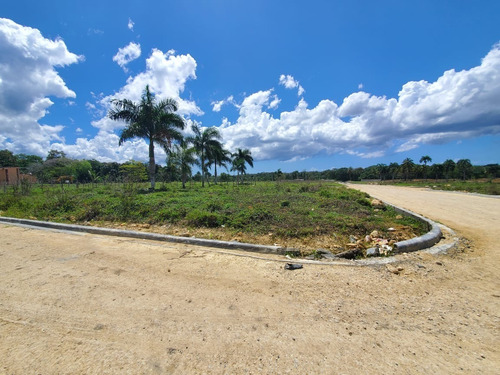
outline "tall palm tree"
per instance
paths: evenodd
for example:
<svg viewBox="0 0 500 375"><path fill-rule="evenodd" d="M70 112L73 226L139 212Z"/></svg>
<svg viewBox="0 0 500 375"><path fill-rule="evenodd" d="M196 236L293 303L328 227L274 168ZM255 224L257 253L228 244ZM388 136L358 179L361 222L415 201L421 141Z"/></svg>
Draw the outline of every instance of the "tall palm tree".
<svg viewBox="0 0 500 375"><path fill-rule="evenodd" d="M462 159L457 161L456 166L457 172L462 176L462 180L464 180L464 181L470 176L473 169L473 167L469 159Z"/></svg>
<svg viewBox="0 0 500 375"><path fill-rule="evenodd" d="M212 163L214 166L214 172L215 184L217 184L217 166L225 167L227 170L227 163L231 162L231 158L230 157L231 153L227 150L222 147L217 147L210 151L210 154L208 158L208 167L211 167Z"/></svg>
<svg viewBox="0 0 500 375"><path fill-rule="evenodd" d="M456 163L452 160L451 159L447 159L442 165L444 170L446 180L448 181L449 177L450 179L450 174L453 175L453 173L456 167Z"/></svg>
<svg viewBox="0 0 500 375"><path fill-rule="evenodd" d="M249 166L253 167L253 158L249 149L244 149L238 148L235 153L232 154L233 158L232 163L233 164L232 169L233 170L237 171L238 176L242 175L246 173L246 164L251 165Z"/></svg>
<svg viewBox="0 0 500 375"><path fill-rule="evenodd" d="M389 172L391 176L391 177L393 181L396 177L398 173L400 167L398 163L394 162L389 164Z"/></svg>
<svg viewBox="0 0 500 375"><path fill-rule="evenodd" d="M401 167L401 169L405 178L405 180L408 180L409 177L413 171L415 165L412 159L411 158L407 158L402 162Z"/></svg>
<svg viewBox="0 0 500 375"><path fill-rule="evenodd" d="M428 163L432 162L432 158L430 156L426 155L425 155L421 157L419 162L422 164L423 164L424 176L425 180L427 180L427 163Z"/></svg>
<svg viewBox="0 0 500 375"><path fill-rule="evenodd" d="M426 155L425 155L421 157L419 162L425 164L423 165L428 165L426 164L432 162L432 158L430 156Z"/></svg>
<svg viewBox="0 0 500 375"><path fill-rule="evenodd" d="M192 143L198 154L200 159L201 172L202 176L202 186L204 187L206 172L206 165L210 163L210 159L209 159L217 148L222 148L221 140L221 136L219 130L215 127L206 128L202 131L200 127L197 123L193 123L192 128L193 133L194 131L194 136L188 137L187 140Z"/></svg>
<svg viewBox="0 0 500 375"><path fill-rule="evenodd" d="M167 151L171 146L173 140L182 140L182 131L185 125L183 118L175 113L178 108L177 102L173 99L168 98L157 102L155 96L150 92L149 85L147 85L138 104L127 99L116 99L112 101L113 107L108 113L108 117L114 120L121 120L128 124L122 131L120 136L119 145L129 139L136 138L145 138L149 143L149 175L151 183L151 189L154 190L155 186L155 172L156 166L155 162L154 147L155 143L161 146Z"/></svg>
<svg viewBox="0 0 500 375"><path fill-rule="evenodd" d="M376 165L376 169L378 173L379 177L380 180L382 181L386 179L386 175L389 173L389 166L388 166L385 164L381 163Z"/></svg>
<svg viewBox="0 0 500 375"><path fill-rule="evenodd" d="M170 155L170 159L180 174L181 178L182 184L183 189L185 189L187 178L191 176L192 170L191 165L197 164L196 155L197 151L194 147L190 147L187 142L181 142L181 145L175 145Z"/></svg>

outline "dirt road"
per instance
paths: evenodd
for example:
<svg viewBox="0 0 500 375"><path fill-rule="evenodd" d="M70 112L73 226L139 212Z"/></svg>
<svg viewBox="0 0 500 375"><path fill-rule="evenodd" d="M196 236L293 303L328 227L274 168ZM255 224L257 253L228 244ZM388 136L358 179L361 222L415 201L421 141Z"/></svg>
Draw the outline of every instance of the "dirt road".
<svg viewBox="0 0 500 375"><path fill-rule="evenodd" d="M316 374L497 374L500 367L500 340L499 235L500 199L413 189L368 186L358 188L446 224L473 241L470 247L464 246L448 255L434 256L422 253L400 256L396 266L402 268L400 274L390 273L385 266L363 267L306 265L300 270L288 271L272 257L262 260L227 254L207 248L84 234L74 234L0 225L0 374L260 374L265 373Z"/></svg>

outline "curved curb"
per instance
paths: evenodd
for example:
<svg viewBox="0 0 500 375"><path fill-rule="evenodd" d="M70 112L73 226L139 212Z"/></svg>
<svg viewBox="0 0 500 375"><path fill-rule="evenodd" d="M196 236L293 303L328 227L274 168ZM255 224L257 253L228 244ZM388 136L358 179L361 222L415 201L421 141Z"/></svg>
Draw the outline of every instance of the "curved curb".
<svg viewBox="0 0 500 375"><path fill-rule="evenodd" d="M407 240L398 242L394 244L395 253L411 252L420 250L431 247L440 241L442 233L438 224L431 220L415 213L411 211L396 206L386 202L383 203L394 208L396 212L398 212L406 216L410 216L422 222L427 223L429 231L425 234L421 236Z"/></svg>
<svg viewBox="0 0 500 375"><path fill-rule="evenodd" d="M58 223L43 221L5 217L0 217L0 223L6 223L46 228L60 230L91 233L94 234L134 238L169 242L180 243L202 246L229 249L235 249L263 253L285 255L286 249L278 246L260 245L256 244L244 243L233 241L224 241L204 239L192 237L184 237L145 232L141 232L97 227Z"/></svg>

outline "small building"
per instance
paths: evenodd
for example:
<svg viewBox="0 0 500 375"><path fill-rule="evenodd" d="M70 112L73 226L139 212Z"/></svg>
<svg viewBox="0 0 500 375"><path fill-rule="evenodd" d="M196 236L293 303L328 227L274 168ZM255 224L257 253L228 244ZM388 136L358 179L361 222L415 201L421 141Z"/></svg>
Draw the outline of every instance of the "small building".
<svg viewBox="0 0 500 375"><path fill-rule="evenodd" d="M24 174L20 173L19 167L2 167L0 170L0 186L11 185L18 185L23 179L33 183L37 181L36 177L29 174Z"/></svg>
<svg viewBox="0 0 500 375"><path fill-rule="evenodd" d="M0 185L15 185L19 184L21 177L19 170L19 167L4 167L0 168Z"/></svg>

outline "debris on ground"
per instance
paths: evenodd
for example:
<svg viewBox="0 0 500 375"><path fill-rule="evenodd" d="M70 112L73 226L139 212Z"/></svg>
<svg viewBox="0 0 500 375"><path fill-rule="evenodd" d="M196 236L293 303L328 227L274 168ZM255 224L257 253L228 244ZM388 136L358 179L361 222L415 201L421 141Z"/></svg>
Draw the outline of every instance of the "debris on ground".
<svg viewBox="0 0 500 375"><path fill-rule="evenodd" d="M286 263L285 268L287 270L291 270L302 269L303 267L303 265L302 264L290 263Z"/></svg>

